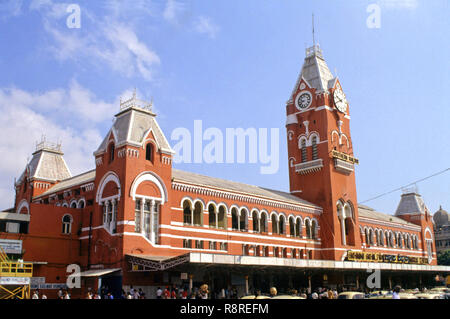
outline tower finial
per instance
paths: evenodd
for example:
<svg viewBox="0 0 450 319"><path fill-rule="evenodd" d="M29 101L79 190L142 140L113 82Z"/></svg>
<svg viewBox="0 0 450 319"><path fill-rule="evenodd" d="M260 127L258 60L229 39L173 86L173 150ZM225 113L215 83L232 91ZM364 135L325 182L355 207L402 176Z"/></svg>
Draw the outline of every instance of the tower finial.
<svg viewBox="0 0 450 319"><path fill-rule="evenodd" d="M315 37L314 22L314 12L312 15L312 30L313 42L313 46L315 46Z"/></svg>

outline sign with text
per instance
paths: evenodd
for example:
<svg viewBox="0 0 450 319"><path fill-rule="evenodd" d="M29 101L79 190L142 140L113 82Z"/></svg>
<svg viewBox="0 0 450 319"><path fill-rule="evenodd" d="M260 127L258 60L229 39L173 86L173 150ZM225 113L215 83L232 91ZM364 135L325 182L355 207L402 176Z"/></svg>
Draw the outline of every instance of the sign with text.
<svg viewBox="0 0 450 319"><path fill-rule="evenodd" d="M0 247L8 254L21 254L22 252L22 240L16 240L0 239Z"/></svg>
<svg viewBox="0 0 450 319"><path fill-rule="evenodd" d="M333 158L337 158L347 162L349 162L353 164L359 164L359 160L356 158L344 153L333 150L332 152L332 156Z"/></svg>
<svg viewBox="0 0 450 319"><path fill-rule="evenodd" d="M30 278L24 277L0 277L0 285L29 285L30 283Z"/></svg>
<svg viewBox="0 0 450 319"><path fill-rule="evenodd" d="M364 262L381 262L390 263L413 264L420 264L418 265L428 264L428 259L423 257L413 257L409 256L388 254L374 253L355 251L349 251L347 254L347 258L349 261Z"/></svg>

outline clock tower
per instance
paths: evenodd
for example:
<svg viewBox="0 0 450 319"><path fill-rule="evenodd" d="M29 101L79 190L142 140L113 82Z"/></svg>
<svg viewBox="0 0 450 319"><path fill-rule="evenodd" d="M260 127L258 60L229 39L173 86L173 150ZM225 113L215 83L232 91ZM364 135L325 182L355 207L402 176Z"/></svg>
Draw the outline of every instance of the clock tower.
<svg viewBox="0 0 450 319"><path fill-rule="evenodd" d="M286 122L289 164L290 190L292 194L322 207L323 211L319 221L319 235L322 245L320 256L316 255L314 259L320 258L334 260L340 260L345 257L345 251L362 246L359 234L357 200L354 169L358 161L354 156L354 151L350 131L350 118L349 105L339 79L331 74L318 44L306 49L306 56L300 74L286 106L287 118Z"/></svg>

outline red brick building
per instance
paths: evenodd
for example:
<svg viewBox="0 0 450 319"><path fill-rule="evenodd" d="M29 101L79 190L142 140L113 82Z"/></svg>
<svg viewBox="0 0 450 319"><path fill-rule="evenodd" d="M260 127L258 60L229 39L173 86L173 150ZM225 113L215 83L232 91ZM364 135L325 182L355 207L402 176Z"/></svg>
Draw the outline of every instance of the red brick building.
<svg viewBox="0 0 450 319"><path fill-rule="evenodd" d="M139 287L153 295L156 286L175 284L196 285L207 282L213 290L234 286L242 292L251 288L267 289L271 284L281 288L340 285L364 288L368 268L381 269L383 287L398 283L416 287L431 282L436 273L445 274L450 269L437 266L431 215L420 196L414 192L404 192L395 215L388 215L358 204L354 166L358 164L350 132L350 110L338 78L330 73L319 46L307 49L303 67L286 106L286 124L289 161L290 192L283 192L182 171L172 167L173 151L159 125L150 105L133 97L122 103L113 124L98 149L94 151L95 169L73 177L64 160L60 145L52 145L44 141L38 145L31 160L15 184L16 194L15 207L1 215L0 239L23 240L22 259L35 263L35 277L41 278L41 284L65 284L67 276L66 265L77 264L82 268L82 289L106 285L119 294L121 288Z"/></svg>

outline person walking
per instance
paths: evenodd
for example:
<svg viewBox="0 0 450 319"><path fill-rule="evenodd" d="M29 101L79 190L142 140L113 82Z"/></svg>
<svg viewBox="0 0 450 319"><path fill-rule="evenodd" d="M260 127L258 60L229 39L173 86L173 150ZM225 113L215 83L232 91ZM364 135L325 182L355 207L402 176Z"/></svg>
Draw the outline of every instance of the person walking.
<svg viewBox="0 0 450 319"><path fill-rule="evenodd" d="M159 287L158 286L156 293L156 299L162 299L162 296L163 292L161 288Z"/></svg>
<svg viewBox="0 0 450 319"><path fill-rule="evenodd" d="M38 290L35 290L33 294L32 299L39 299L39 295Z"/></svg>
<svg viewBox="0 0 450 319"><path fill-rule="evenodd" d="M277 291L276 287L271 287L270 290L270 297L275 297L277 295Z"/></svg>
<svg viewBox="0 0 450 319"><path fill-rule="evenodd" d="M399 292L400 294L401 287L397 285L397 286L394 287L393 295L392 299L400 299Z"/></svg>

